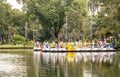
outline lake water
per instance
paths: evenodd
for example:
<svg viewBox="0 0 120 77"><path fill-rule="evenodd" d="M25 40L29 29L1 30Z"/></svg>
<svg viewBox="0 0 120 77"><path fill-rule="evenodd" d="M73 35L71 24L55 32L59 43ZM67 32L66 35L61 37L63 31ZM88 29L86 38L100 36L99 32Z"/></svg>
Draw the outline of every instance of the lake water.
<svg viewBox="0 0 120 77"><path fill-rule="evenodd" d="M88 52L90 53L85 52L83 53L84 52L79 53L81 52L74 53L76 52L58 53L42 52L24 51L8 51L1 52L0 50L0 77L120 77L120 54L112 52Z"/></svg>

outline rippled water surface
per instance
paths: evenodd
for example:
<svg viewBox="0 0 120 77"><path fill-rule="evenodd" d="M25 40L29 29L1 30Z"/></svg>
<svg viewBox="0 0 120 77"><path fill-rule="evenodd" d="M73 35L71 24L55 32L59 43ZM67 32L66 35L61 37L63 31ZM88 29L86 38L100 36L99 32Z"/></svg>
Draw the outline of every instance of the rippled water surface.
<svg viewBox="0 0 120 77"><path fill-rule="evenodd" d="M3 51L5 52L0 52L0 77L120 77L120 56L118 53L110 52L88 52L90 53L85 52L83 53L84 52L79 53L81 52L74 53L76 52L58 53L42 52L24 51L11 51L7 52Z"/></svg>

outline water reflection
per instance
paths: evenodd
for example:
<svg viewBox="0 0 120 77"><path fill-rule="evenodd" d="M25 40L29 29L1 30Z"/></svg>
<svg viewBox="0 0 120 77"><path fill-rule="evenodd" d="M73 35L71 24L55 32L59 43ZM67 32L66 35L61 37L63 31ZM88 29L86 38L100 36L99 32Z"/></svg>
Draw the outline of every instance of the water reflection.
<svg viewBox="0 0 120 77"><path fill-rule="evenodd" d="M89 52L84 53L84 52L79 53L77 52L78 53L74 52L60 53L42 53L42 56L40 56L40 53L41 52L34 52L34 58L36 59L38 55L40 59L40 57L41 57L46 64L50 63L48 62L53 62L54 65L56 62L56 61L60 61L58 62L62 63L66 60L69 62L74 62L75 60L76 63L82 61L85 63L90 61L95 62L100 62L98 63L106 62L113 63L113 60L115 56L115 52L93 52L89 53ZM39 59L38 60L39 62Z"/></svg>
<svg viewBox="0 0 120 77"><path fill-rule="evenodd" d="M39 77L38 72L39 74L39 68L38 70L39 66L40 58L40 53L38 52L34 52L34 68L36 73L36 77Z"/></svg>
<svg viewBox="0 0 120 77"><path fill-rule="evenodd" d="M61 53L52 53L38 52L34 52L34 63L37 76L35 77L49 77L47 76L52 77L101 77L105 76L104 77L108 77L108 76L105 75L105 73L107 69L106 67L113 67L113 65L115 61L115 54L116 56L115 52L91 52L87 53L89 52L83 53L85 52L77 53L73 52ZM110 70L109 73L111 72ZM109 76L109 77L110 77L112 76Z"/></svg>
<svg viewBox="0 0 120 77"><path fill-rule="evenodd" d="M84 52L77 53L73 52L73 53L68 52L66 53L55 53L35 52L31 51L27 52L23 51L25 53L21 54L21 51L14 53L0 53L0 77L120 77L120 54L112 52L98 52L82 53Z"/></svg>
<svg viewBox="0 0 120 77"><path fill-rule="evenodd" d="M101 62L99 63L104 62L105 62L109 61L111 64L114 58L115 54L114 52L92 52L90 53L78 53L76 54L76 58L75 58L77 63L77 61L79 61L83 60L85 63L89 61L96 62Z"/></svg>
<svg viewBox="0 0 120 77"><path fill-rule="evenodd" d="M27 77L27 72L26 63L22 60L23 56L22 55L12 54L12 55L8 53L4 54L5 53L0 53L0 77Z"/></svg>

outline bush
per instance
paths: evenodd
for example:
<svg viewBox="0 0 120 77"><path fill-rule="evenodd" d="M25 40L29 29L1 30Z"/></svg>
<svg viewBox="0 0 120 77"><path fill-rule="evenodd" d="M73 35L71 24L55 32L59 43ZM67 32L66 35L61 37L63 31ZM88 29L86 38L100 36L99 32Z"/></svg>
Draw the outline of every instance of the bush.
<svg viewBox="0 0 120 77"><path fill-rule="evenodd" d="M116 50L120 50L120 39L117 43L117 44L115 48Z"/></svg>
<svg viewBox="0 0 120 77"><path fill-rule="evenodd" d="M14 34L12 37L14 45L15 44L24 44L24 43L26 40L26 38L18 34Z"/></svg>
<svg viewBox="0 0 120 77"><path fill-rule="evenodd" d="M34 41L29 41L25 44L28 46L34 46Z"/></svg>

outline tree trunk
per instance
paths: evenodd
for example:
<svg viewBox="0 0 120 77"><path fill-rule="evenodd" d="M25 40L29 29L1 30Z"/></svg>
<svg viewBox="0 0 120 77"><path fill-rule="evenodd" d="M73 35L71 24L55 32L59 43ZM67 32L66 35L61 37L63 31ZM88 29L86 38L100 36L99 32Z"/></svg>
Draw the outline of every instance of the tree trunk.
<svg viewBox="0 0 120 77"><path fill-rule="evenodd" d="M55 38L59 39L58 38L58 33L56 33L54 34Z"/></svg>

